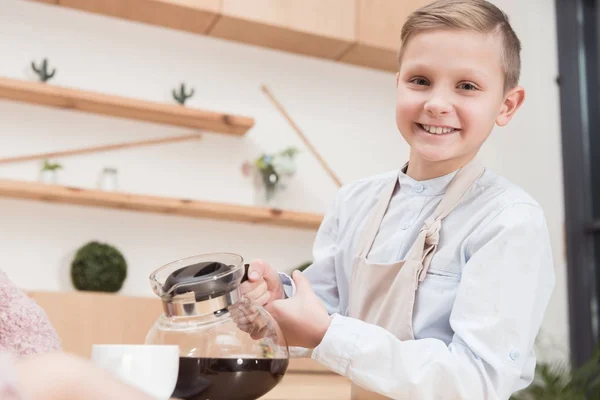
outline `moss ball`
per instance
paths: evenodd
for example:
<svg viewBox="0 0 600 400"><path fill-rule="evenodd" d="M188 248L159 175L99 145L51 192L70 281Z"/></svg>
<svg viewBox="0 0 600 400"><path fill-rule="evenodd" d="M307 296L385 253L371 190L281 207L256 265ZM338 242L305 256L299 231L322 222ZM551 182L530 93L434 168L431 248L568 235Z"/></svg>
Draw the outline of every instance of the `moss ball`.
<svg viewBox="0 0 600 400"><path fill-rule="evenodd" d="M77 252L71 264L71 279L74 286L77 290L86 291L111 292L118 292L122 287L127 275L127 263L122 253L113 246L103 243L92 241L81 247Z"/></svg>

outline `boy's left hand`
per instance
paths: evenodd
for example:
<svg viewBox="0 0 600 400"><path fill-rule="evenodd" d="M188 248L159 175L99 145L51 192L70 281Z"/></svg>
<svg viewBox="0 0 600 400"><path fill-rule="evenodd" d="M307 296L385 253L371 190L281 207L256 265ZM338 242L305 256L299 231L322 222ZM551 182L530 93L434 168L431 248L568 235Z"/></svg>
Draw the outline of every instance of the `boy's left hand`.
<svg viewBox="0 0 600 400"><path fill-rule="evenodd" d="M322 301L316 296L311 287L310 283L300 271L294 271L292 277L296 286L296 292L294 296L290 298L282 300L277 300L267 304L265 307L278 323L286 339L288 346L296 346L308 348L313 348L319 345L330 325L331 319Z"/></svg>

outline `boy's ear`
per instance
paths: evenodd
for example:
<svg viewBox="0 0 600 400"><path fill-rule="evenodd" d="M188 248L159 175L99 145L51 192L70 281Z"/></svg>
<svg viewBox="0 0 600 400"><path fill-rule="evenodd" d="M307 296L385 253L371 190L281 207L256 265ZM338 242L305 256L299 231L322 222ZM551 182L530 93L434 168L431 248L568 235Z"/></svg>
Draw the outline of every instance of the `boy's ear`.
<svg viewBox="0 0 600 400"><path fill-rule="evenodd" d="M499 113L496 119L496 124L499 126L504 126L508 124L518 109L523 103L525 99L525 92L524 88L520 87L515 87L507 92L504 98L504 100Z"/></svg>

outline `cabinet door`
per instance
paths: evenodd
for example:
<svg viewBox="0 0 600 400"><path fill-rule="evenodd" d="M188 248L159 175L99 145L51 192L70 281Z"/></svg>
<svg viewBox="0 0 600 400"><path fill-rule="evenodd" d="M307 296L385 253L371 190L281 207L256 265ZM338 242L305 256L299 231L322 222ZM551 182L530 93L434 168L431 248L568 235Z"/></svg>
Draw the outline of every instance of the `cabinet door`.
<svg viewBox="0 0 600 400"><path fill-rule="evenodd" d="M55 0L59 5L72 8L119 18L196 33L205 34L217 18L221 7L221 0Z"/></svg>
<svg viewBox="0 0 600 400"><path fill-rule="evenodd" d="M356 12L355 3L350 0L223 0L222 15L211 31L210 35L222 38L270 48L323 58L334 59L340 56L355 40L355 18Z"/></svg>
<svg viewBox="0 0 600 400"><path fill-rule="evenodd" d="M431 2L433 0L356 0L357 14L357 44L349 51L340 58L340 61L396 72L397 68L396 56L399 51L401 30L406 19L409 14L420 7Z"/></svg>

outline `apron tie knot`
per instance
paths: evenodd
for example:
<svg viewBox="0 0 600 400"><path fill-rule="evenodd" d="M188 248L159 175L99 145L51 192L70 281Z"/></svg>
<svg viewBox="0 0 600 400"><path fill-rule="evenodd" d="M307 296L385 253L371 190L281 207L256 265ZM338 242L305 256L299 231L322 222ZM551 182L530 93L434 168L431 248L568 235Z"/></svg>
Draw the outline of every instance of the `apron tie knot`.
<svg viewBox="0 0 600 400"><path fill-rule="evenodd" d="M428 218L425 222L422 230L425 231L425 246L436 246L439 242L439 232L441 228L441 220L438 219Z"/></svg>
<svg viewBox="0 0 600 400"><path fill-rule="evenodd" d="M432 257L439 242L440 237L439 232L441 228L441 219L435 219L431 217L424 222L422 230L425 234L424 247L421 260L422 265L419 274L419 281L423 281L425 279Z"/></svg>

